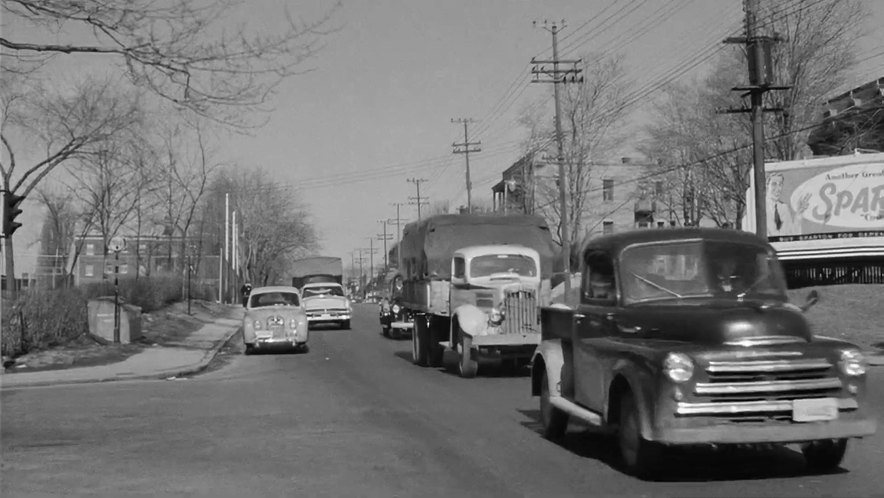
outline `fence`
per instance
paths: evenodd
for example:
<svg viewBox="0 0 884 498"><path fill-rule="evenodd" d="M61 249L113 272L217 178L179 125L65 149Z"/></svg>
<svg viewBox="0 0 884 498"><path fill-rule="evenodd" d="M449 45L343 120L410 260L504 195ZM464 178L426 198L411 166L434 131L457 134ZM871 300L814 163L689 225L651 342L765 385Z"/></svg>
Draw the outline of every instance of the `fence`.
<svg viewBox="0 0 884 498"><path fill-rule="evenodd" d="M783 266L789 288L798 288L819 285L860 284L884 284L884 262L879 258L865 260L839 260L835 259L799 261L784 261Z"/></svg>

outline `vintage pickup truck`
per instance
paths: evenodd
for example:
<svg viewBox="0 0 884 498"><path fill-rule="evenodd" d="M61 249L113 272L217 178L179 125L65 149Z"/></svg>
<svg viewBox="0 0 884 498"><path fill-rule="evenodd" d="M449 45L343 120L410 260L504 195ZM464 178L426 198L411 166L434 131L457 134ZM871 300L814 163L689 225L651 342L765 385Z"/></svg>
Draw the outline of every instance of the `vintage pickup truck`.
<svg viewBox="0 0 884 498"><path fill-rule="evenodd" d="M819 299L814 290L801 307L788 302L783 274L774 250L765 240L750 233L712 228L637 230L598 237L587 242L581 252L581 281L578 303L552 305L541 310L541 341L532 360L532 394L540 397L540 416L545 437L556 439L564 436L570 417L615 433L624 469L637 475L652 476L665 446L799 444L809 467L822 470L839 467L849 439L873 434L877 427L864 398L867 365L859 348L845 341L814 335L802 313Z"/></svg>

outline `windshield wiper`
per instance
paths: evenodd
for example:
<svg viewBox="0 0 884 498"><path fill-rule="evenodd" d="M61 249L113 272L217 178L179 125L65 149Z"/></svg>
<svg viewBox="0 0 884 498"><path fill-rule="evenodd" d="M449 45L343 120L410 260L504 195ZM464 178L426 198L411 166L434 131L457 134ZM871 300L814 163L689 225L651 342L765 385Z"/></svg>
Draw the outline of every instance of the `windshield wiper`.
<svg viewBox="0 0 884 498"><path fill-rule="evenodd" d="M752 290L758 285L768 279L768 275L765 274L756 279L754 282L747 287L741 292L736 295L737 299L741 300Z"/></svg>
<svg viewBox="0 0 884 498"><path fill-rule="evenodd" d="M634 272L630 272L632 276L639 280L660 290L668 293L680 299L684 296L677 293L646 278L639 275Z"/></svg>

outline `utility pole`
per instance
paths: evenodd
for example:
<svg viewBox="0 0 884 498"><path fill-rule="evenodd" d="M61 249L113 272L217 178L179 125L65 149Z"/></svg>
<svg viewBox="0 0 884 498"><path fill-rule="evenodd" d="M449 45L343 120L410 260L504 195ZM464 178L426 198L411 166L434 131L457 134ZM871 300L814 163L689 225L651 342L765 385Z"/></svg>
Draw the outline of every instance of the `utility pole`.
<svg viewBox="0 0 884 498"><path fill-rule="evenodd" d="M467 196L467 212L472 214L471 193L471 178L469 160L469 153L477 153L481 151L479 147L482 142L470 142L468 136L468 123L475 122L470 118L459 118L457 119L451 119L451 123L462 123L464 130L464 141L461 143L452 143L453 151L454 154L464 154L466 167L465 180Z"/></svg>
<svg viewBox="0 0 884 498"><path fill-rule="evenodd" d="M745 92L742 97L750 96L750 108L726 109L724 113L751 113L753 148L753 169L755 224L756 234L767 239L768 235L766 211L766 185L763 118L763 112L782 112L781 108L764 108L763 96L767 91L789 89L789 86L773 86L773 66L771 52L773 42L781 40L776 36L764 36L757 34L757 13L759 9L759 0L743 0L745 15L745 28L746 36L742 38L727 38L724 43L746 44L749 76L749 86L735 86L732 90Z"/></svg>
<svg viewBox="0 0 884 498"><path fill-rule="evenodd" d="M416 197L409 197L409 200L416 202L410 202L410 204L416 204L417 206L418 222L421 218L421 205L428 203L423 202L420 191L420 184L428 181L425 179L411 178L406 181L415 184L417 193Z"/></svg>
<svg viewBox="0 0 884 498"><path fill-rule="evenodd" d="M397 245L397 268L402 269L401 260L401 227L400 208L402 205L402 203L392 203L396 208L396 219L397 233L396 237Z"/></svg>
<svg viewBox="0 0 884 498"><path fill-rule="evenodd" d="M225 239L223 244L224 248L222 282L221 288L224 289L224 296L221 301L224 305L227 300L227 287L229 287L229 272L228 274L229 265L229 193L225 193L225 218L224 235Z"/></svg>
<svg viewBox="0 0 884 498"><path fill-rule="evenodd" d="M384 244L384 271L386 272L389 266L387 250L387 242L390 238L392 234L387 234L387 227L388 219L378 220L378 222L383 224L383 234L377 234L378 240L383 240Z"/></svg>
<svg viewBox="0 0 884 498"><path fill-rule="evenodd" d="M583 78L578 76L581 71L577 66L581 60L559 60L558 55L558 45L557 38L558 34L565 26L564 19L560 28L554 21L549 27L545 20L542 27L552 34L552 44L553 56L552 60L537 60L532 57L531 62L534 66L531 71L534 76L533 83L553 83L554 89L555 111L555 129L556 134L560 205L560 227L562 243L562 249L563 271L565 275L564 286L565 296L570 290L570 280L571 276L570 259L571 245L567 206L567 179L564 166L563 138L561 122L560 84L569 82L574 83L582 83ZM560 69L560 64L570 64L572 68ZM552 64L552 69L547 68L546 64ZM541 79L541 75L545 76L545 79Z"/></svg>

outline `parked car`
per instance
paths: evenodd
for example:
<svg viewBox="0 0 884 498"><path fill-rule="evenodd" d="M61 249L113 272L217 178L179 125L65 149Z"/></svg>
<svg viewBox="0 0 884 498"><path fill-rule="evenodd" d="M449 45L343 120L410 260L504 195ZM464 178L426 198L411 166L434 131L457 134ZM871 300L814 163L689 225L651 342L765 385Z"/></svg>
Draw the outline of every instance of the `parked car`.
<svg viewBox="0 0 884 498"><path fill-rule="evenodd" d="M352 311L350 301L346 296L342 285L331 282L306 283L301 289L308 322L311 326L319 324L336 324L342 329L349 329Z"/></svg>
<svg viewBox="0 0 884 498"><path fill-rule="evenodd" d="M245 353L250 354L256 350L274 347L286 347L306 351L309 334L307 317L299 291L295 287L281 286L252 288L246 303L242 326Z"/></svg>

